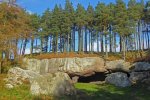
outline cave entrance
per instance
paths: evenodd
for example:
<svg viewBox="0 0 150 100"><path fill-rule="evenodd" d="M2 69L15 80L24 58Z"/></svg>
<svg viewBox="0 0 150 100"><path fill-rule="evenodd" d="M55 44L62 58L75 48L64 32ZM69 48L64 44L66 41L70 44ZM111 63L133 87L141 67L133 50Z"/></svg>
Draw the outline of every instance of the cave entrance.
<svg viewBox="0 0 150 100"><path fill-rule="evenodd" d="M87 83L101 81L105 81L106 75L105 73L96 72L94 75L86 77L80 76L78 80L78 82Z"/></svg>

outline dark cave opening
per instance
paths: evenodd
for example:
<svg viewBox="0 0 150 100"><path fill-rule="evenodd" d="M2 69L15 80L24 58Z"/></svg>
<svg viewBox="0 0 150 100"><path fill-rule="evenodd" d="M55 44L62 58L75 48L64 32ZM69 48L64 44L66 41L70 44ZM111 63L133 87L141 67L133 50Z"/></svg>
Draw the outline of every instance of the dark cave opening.
<svg viewBox="0 0 150 100"><path fill-rule="evenodd" d="M106 77L106 74L104 73L96 72L94 75L86 77L80 76L79 77L78 82L87 83L100 81L104 81Z"/></svg>

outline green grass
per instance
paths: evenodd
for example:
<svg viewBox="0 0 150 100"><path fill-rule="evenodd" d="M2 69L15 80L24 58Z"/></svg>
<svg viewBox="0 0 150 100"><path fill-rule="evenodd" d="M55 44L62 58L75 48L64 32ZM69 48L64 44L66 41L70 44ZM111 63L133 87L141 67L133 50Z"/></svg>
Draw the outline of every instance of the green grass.
<svg viewBox="0 0 150 100"><path fill-rule="evenodd" d="M52 97L43 95L37 96L33 96L30 92L30 85L29 84L25 84L14 88L13 89L9 89L5 88L5 82L3 80L6 76L6 74L0 74L0 100L52 100Z"/></svg>
<svg viewBox="0 0 150 100"><path fill-rule="evenodd" d="M3 80L6 76L5 74L1 75L0 76L0 81L1 79L0 84L0 100L31 100L33 96L29 93L29 90L30 88L28 84L17 87L13 89L7 89L5 88L5 84Z"/></svg>
<svg viewBox="0 0 150 100"><path fill-rule="evenodd" d="M33 96L29 93L29 86L25 85L23 85L18 87L17 87L13 89L11 89L1 88L0 99L1 100L22 100L20 99L25 100L31 100Z"/></svg>
<svg viewBox="0 0 150 100"><path fill-rule="evenodd" d="M150 100L150 91L143 87L134 86L125 88L114 87L116 86L106 84L100 85L91 84L87 83L78 83L74 85L76 86L75 87L80 91L81 91L80 95L78 95L78 100Z"/></svg>

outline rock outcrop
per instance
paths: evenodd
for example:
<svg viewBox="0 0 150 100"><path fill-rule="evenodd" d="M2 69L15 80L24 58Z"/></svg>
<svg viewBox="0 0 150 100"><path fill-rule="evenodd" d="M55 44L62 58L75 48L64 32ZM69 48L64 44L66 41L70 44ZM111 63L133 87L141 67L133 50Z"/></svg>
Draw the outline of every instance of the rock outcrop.
<svg viewBox="0 0 150 100"><path fill-rule="evenodd" d="M106 69L112 71L118 71L129 72L130 71L130 67L131 67L129 62L125 62L124 60L116 60L114 61L107 61L106 64Z"/></svg>
<svg viewBox="0 0 150 100"><path fill-rule="evenodd" d="M59 72L51 74L49 73L45 75L42 75L38 77L32 79L31 82L31 86L30 90L33 95L38 95L42 94L56 96L71 95L75 95L76 93L76 91L73 85L72 85L70 77L65 73Z"/></svg>
<svg viewBox="0 0 150 100"><path fill-rule="evenodd" d="M129 78L132 83L133 84L142 83L146 83L150 82L149 80L150 78L150 64L146 62L137 62L132 65L132 69L130 75L130 77Z"/></svg>
<svg viewBox="0 0 150 100"><path fill-rule="evenodd" d="M59 71L63 72L67 72L67 73L72 75L73 76L89 76L93 74L95 73L93 72L105 72L107 71L104 65L104 60L102 58L96 57L77 58L76 57L74 58L59 58L45 59L41 60L33 59L29 59L25 58L24 61L27 69L28 69L41 74L48 73L53 73Z"/></svg>
<svg viewBox="0 0 150 100"><path fill-rule="evenodd" d="M131 86L131 81L130 83L128 76L127 78L127 74L121 72L118 72L110 74L106 77L106 80L105 78L106 83L112 84L116 86L123 87Z"/></svg>
<svg viewBox="0 0 150 100"><path fill-rule="evenodd" d="M32 85L31 86L30 90L33 95L38 95L42 94L54 96L72 95L73 95L77 92L76 91L68 74L62 72L50 73L42 75L41 75L30 70L24 70L18 67L13 67L15 68L11 68L8 73L8 77L5 79L6 83L5 87L11 89L17 86L28 83L28 84Z"/></svg>

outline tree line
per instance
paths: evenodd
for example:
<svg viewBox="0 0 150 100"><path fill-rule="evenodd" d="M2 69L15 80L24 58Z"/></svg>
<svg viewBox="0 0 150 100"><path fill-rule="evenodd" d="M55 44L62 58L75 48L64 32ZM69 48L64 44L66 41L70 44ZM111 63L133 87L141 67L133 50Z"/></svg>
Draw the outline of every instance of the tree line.
<svg viewBox="0 0 150 100"><path fill-rule="evenodd" d="M68 0L66 1L64 9L61 5L55 5L53 10L47 9L42 15L34 14L29 14L22 9L18 12L19 8L12 6L4 6L7 8L2 8L5 4L0 4L0 19L4 23L0 23L0 34L2 38L0 43L2 46L1 51L6 53L14 52L11 45L13 45L17 49L16 52L19 52L20 55L24 55L28 43L30 43L30 53L33 54L37 49L41 53L50 53L52 52L57 54L59 52L63 53L65 52L94 53L94 44L96 41L97 49L95 52L99 52L104 53L108 56L108 52L117 52L118 45L120 49L119 52L122 52L124 59L127 51L141 51L145 49L149 49L150 47L149 25L150 17L150 1L144 3L144 0L138 2L135 0L129 0L128 5L122 0L116 0L116 4L112 3L106 4L99 1L95 8L89 4L86 10L81 4L78 4L76 9L74 8L72 3ZM10 11L1 11L3 10L9 10ZM16 11L12 9L18 10ZM2 14L6 14L5 16ZM119 42L119 44L116 43Z"/></svg>

